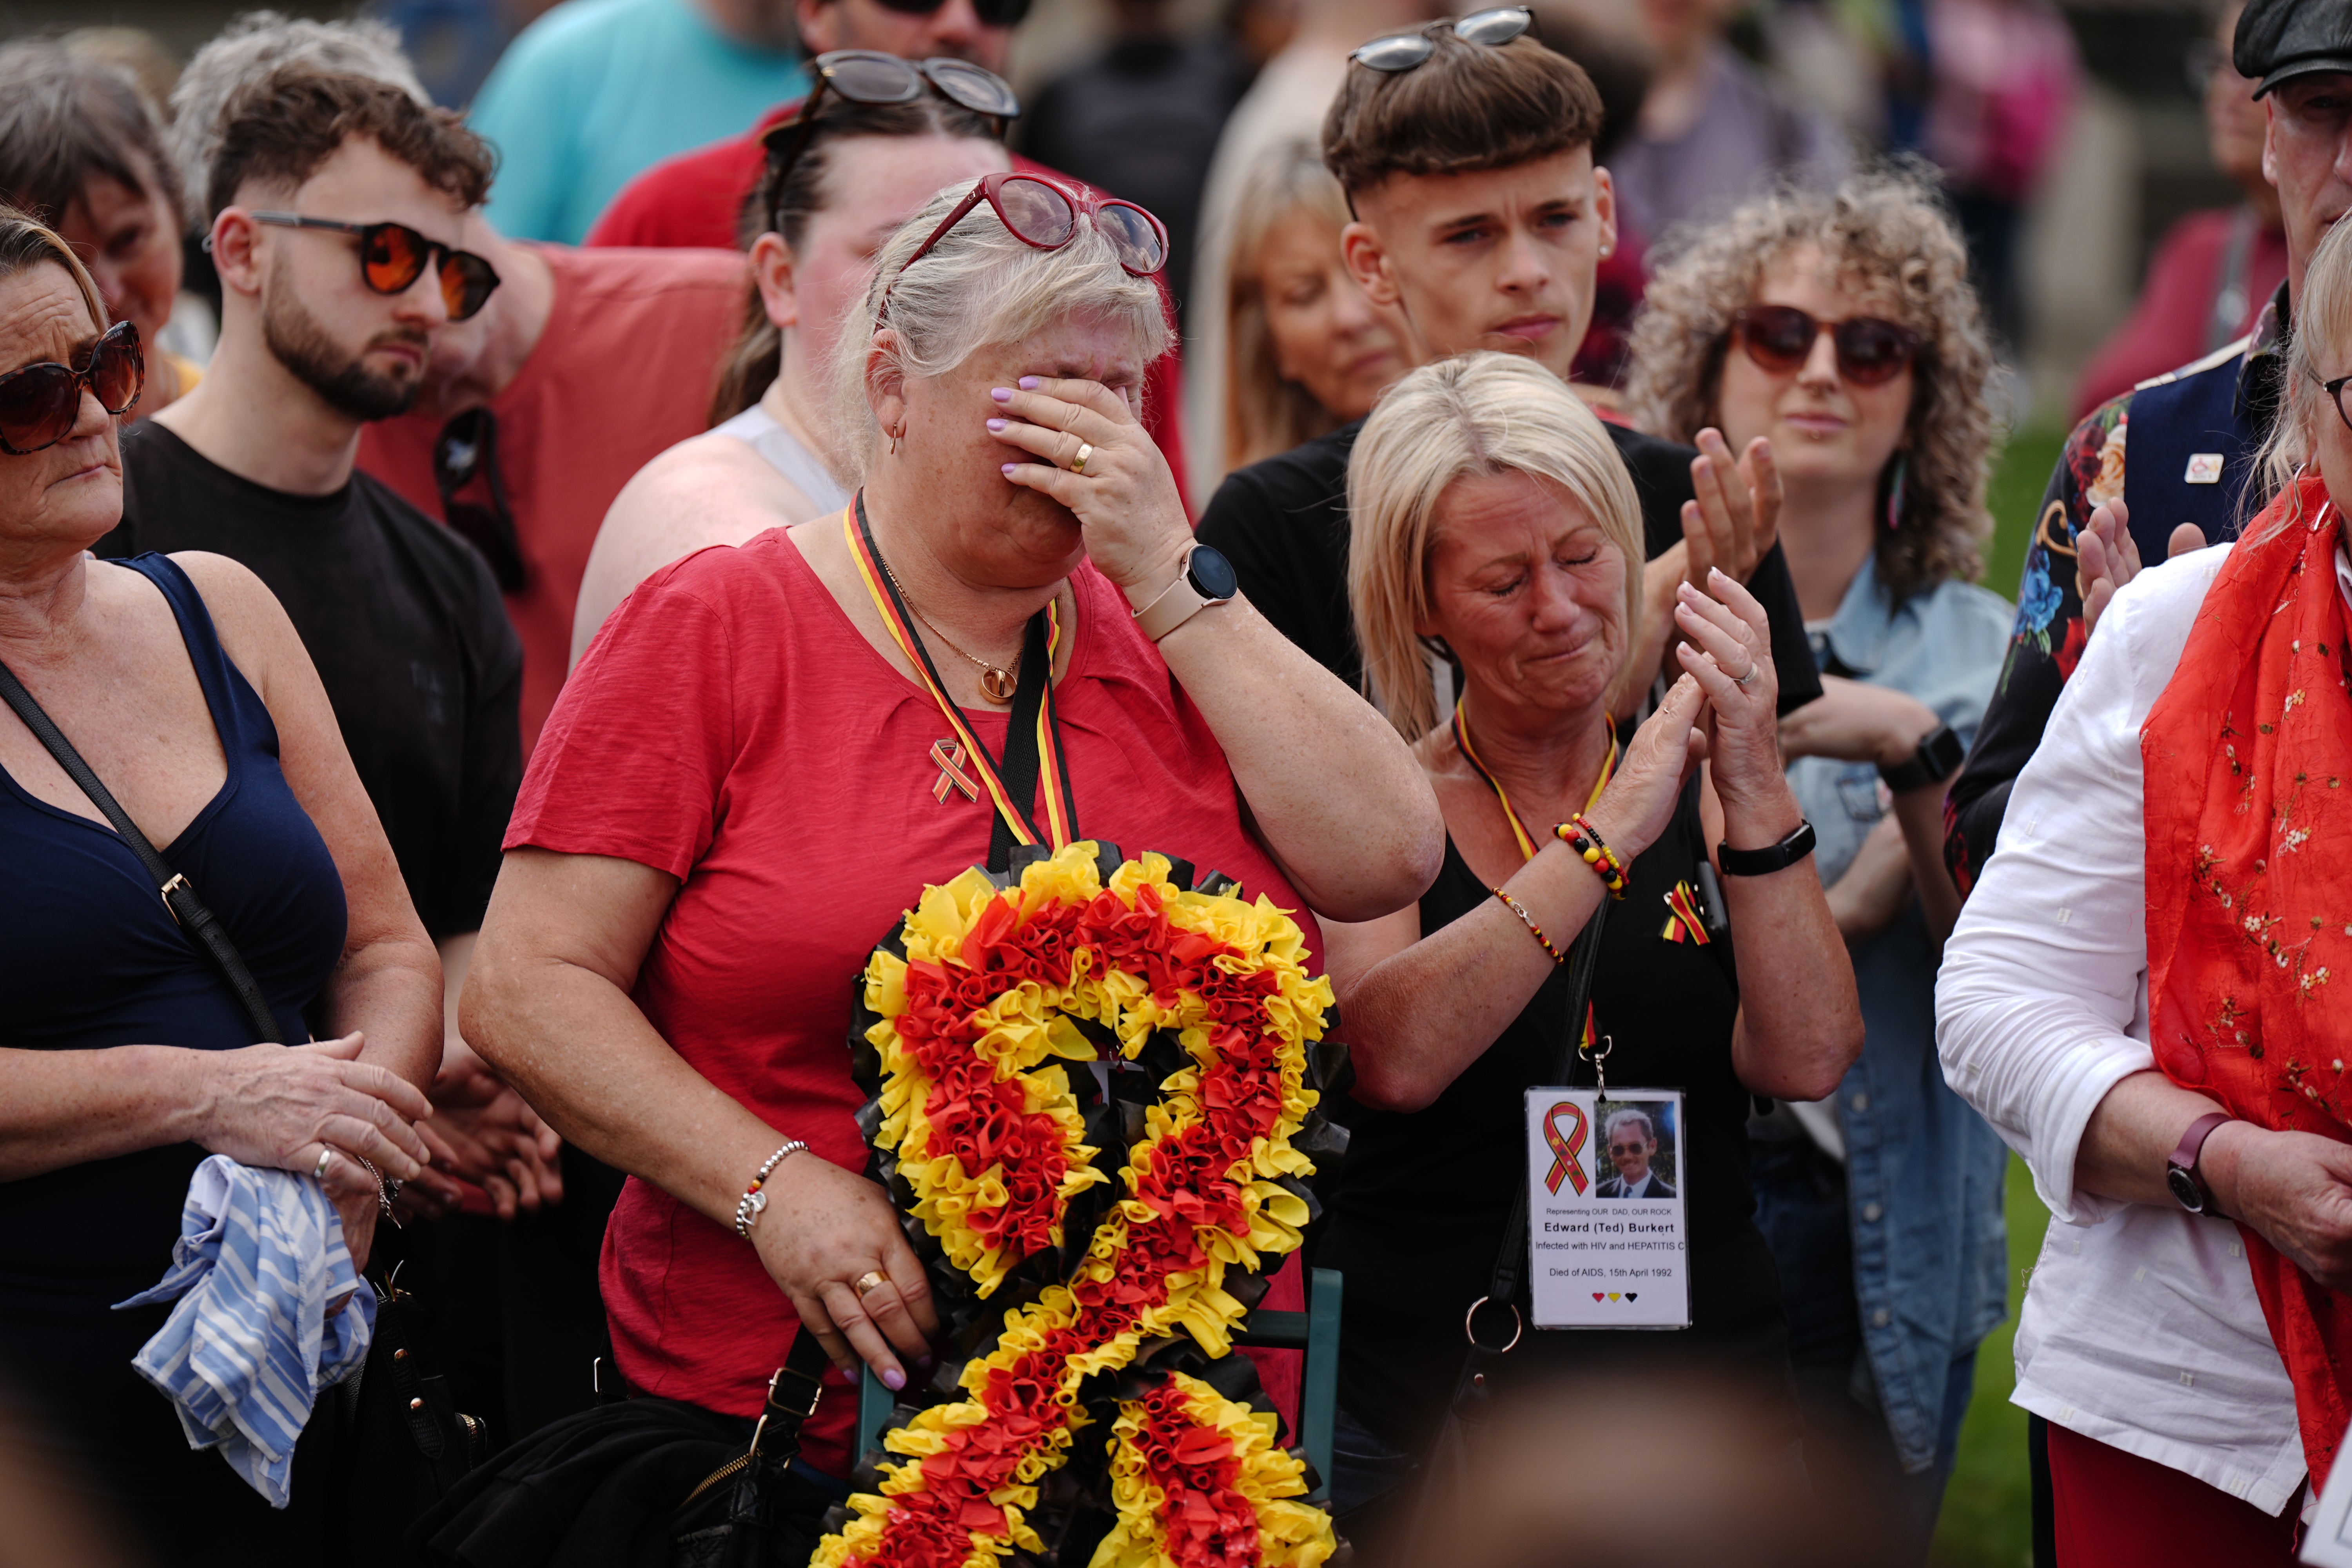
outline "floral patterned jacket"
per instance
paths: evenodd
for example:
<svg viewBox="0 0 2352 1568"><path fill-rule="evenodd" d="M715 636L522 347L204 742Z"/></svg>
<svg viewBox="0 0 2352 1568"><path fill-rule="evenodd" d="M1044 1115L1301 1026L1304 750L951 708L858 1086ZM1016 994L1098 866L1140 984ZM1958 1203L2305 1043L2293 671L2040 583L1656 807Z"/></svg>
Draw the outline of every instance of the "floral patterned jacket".
<svg viewBox="0 0 2352 1568"><path fill-rule="evenodd" d="M2018 592L2018 611L2002 671L1964 767L1947 795L1945 858L1964 897L1995 847L2011 784L2036 750L2061 693L2081 658L2086 638L2075 574L2075 541L2095 507L2125 494L2127 443L2134 398L2151 383L2098 406L2071 431L2041 503ZM2250 450L2268 436L2284 357L2285 290L2284 285L2262 315L2238 363L2233 406L2239 426L2232 436ZM2136 525L2144 564L2161 560L2161 544L2151 555L2147 532ZM2141 460L2179 461L2182 453L2158 453Z"/></svg>

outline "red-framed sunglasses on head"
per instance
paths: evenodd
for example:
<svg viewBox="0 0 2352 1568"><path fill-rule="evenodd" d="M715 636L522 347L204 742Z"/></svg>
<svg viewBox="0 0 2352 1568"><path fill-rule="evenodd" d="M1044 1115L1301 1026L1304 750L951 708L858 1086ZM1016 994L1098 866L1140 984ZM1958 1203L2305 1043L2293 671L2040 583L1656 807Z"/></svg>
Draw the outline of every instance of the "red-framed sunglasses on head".
<svg viewBox="0 0 2352 1568"><path fill-rule="evenodd" d="M900 268L899 277L928 255L961 221L984 201L1013 237L1034 248L1050 251L1065 247L1076 237L1081 213L1108 240L1122 268L1132 276L1148 277L1164 268L1169 254L1168 233L1160 219L1139 205L1117 198L1107 198L1083 185L1075 191L1039 174L1017 171L986 174L931 232ZM887 289L877 315L877 323L887 318L889 294Z"/></svg>

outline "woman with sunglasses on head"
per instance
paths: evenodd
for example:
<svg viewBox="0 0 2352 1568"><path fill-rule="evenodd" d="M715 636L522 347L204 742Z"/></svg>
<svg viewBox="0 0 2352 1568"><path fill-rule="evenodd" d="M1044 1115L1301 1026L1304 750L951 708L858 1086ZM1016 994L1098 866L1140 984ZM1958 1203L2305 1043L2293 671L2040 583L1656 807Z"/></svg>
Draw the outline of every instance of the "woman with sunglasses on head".
<svg viewBox="0 0 2352 1568"><path fill-rule="evenodd" d="M741 329L723 364L711 411L714 429L675 447L642 469L614 501L591 552L574 615L572 656L575 666L614 608L648 574L702 547L738 544L761 532L837 510L846 500L830 432L830 357L837 333L888 234L943 186L1009 168L1001 132L1019 103L1001 79L961 61L913 62L860 53L815 60L819 86L799 115L770 132L768 171L745 206L753 276Z"/></svg>
<svg viewBox="0 0 2352 1568"><path fill-rule="evenodd" d="M2012 613L2004 602L1976 584L1993 423L1986 389L1991 359L1962 243L1933 186L1906 173L1853 178L1833 195L1787 191L1744 206L1659 267L1635 331L1632 403L1645 427L1675 440L1714 424L1735 444L1769 437L1786 490L1780 531L1826 692L1781 723L1791 784L1822 837L1815 860L1855 967L1868 1042L1832 1105L1786 1107L1755 1129L1760 1215L1781 1266L1801 1387L1824 1458L1873 1465L1897 1502L1903 1551L1923 1561L1972 1385L1976 1345L2004 1311L2003 1149L1990 1129L1942 1082L1932 1032L1935 967L1959 902L1942 857L1943 794L1998 679ZM1867 1363L1876 1409L1853 1397L1854 1368Z"/></svg>
<svg viewBox="0 0 2352 1568"><path fill-rule="evenodd" d="M116 564L87 553L121 515L118 425L142 395L145 362L135 322L110 327L98 285L60 237L15 210L0 206L0 1423L58 1468L63 1485L137 1536L147 1561L314 1563L323 1559L325 1421L310 1422L298 1447L291 1504L278 1510L215 1453L192 1449L173 1406L131 1363L174 1310L169 1301L115 1310L169 1270L193 1177L207 1153L318 1180L337 1209L354 1267L363 1265L380 1211L380 1182L419 1175L427 1149L415 1130L439 1054L439 969L312 665L280 605L250 572L214 553L146 554ZM159 878L101 802L34 727L45 715L127 821L218 921L257 989L241 994L194 933L202 924L181 887L159 899Z"/></svg>
<svg viewBox="0 0 2352 1568"><path fill-rule="evenodd" d="M1170 343L1153 274L1165 261L1165 232L1148 212L1028 174L1004 173L946 189L887 238L840 332L835 360L840 454L863 485L843 510L656 571L611 618L572 678L537 751L508 839L508 858L462 1002L467 1034L571 1140L633 1174L608 1230L604 1283L620 1371L633 1386L744 1418L761 1411L764 1384L804 1329L844 1372L866 1364L892 1390L919 1376L939 1325L924 1273L884 1189L869 1180L848 1053L853 975L920 892L1016 844L1094 840L1213 865L1312 926L1315 912L1363 921L1411 900L1433 872L1439 829L1429 790L1394 734L1237 596L1223 558L1194 547L1168 465L1136 417L1147 367ZM846 1475L848 1399L818 1407L803 1454L824 1478Z"/></svg>

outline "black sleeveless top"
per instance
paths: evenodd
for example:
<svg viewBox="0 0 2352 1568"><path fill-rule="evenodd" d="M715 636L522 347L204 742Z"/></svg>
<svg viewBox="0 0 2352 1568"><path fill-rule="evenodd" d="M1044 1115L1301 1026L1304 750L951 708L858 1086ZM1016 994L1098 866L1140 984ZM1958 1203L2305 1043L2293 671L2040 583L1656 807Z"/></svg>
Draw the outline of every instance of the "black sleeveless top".
<svg viewBox="0 0 2352 1568"><path fill-rule="evenodd" d="M63 1449L89 1480L127 1495L174 1495L184 1486L242 1485L215 1454L191 1455L170 1404L131 1369L131 1358L168 1316L169 1304L114 1312L111 1304L152 1286L167 1270L189 1182L205 1150L181 1142L0 1184L0 1396L30 1398L34 1432ZM83 1051L140 1043L219 1051L254 1045L250 1026L229 986L181 931L135 855L107 825L41 802L0 769L0 1047ZM151 553L116 563L147 576L169 601L226 755L226 782L173 843L157 847L218 917L272 1005L286 1040L310 1038L303 1015L341 955L347 914L342 884L326 845L279 771L278 733L263 700L226 655L200 595L178 564Z"/></svg>
<svg viewBox="0 0 2352 1568"><path fill-rule="evenodd" d="M1443 1411L1462 1363L1464 1312L1486 1290L1515 1195L1527 1180L1524 1089L1551 1080L1566 1024L1566 969L1558 967L1500 1037L1428 1107L1412 1114L1351 1110L1352 1139L1315 1264L1345 1273L1340 1402L1360 1421L1399 1447L1416 1447ZM1685 1092L1685 1165L1675 1182L1687 1205L1693 1329L1684 1331L1528 1331L1512 1361L1531 1370L1611 1366L1655 1358L1687 1363L1710 1353L1768 1377L1785 1377L1785 1337L1775 1265L1754 1220L1745 1130L1752 1101L1735 1074L1729 1045L1739 996L1728 935L1704 945L1668 939L1666 895L1705 858L1696 779L1660 839L1632 864L1626 898L1610 906L1592 990L1596 1033L1614 1042L1604 1066L1611 1089L1668 1088ZM1433 932L1494 899L1448 839L1444 868L1420 905L1423 933ZM1578 1061L1570 1081L1590 1086L1593 1069Z"/></svg>

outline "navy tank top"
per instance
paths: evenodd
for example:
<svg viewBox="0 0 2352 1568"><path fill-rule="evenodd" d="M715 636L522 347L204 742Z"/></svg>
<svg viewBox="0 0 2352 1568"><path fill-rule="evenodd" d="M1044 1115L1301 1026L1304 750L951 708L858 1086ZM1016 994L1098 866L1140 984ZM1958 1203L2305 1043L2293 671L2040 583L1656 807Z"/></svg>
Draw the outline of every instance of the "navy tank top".
<svg viewBox="0 0 2352 1568"><path fill-rule="evenodd" d="M106 825L41 802L0 769L0 1047L88 1051L139 1043L220 1051L254 1045L251 1028L227 984L184 935L131 849ZM112 1313L111 1304L152 1285L167 1270L189 1180L206 1151L183 1142L0 1183L0 1373L32 1393L70 1390L89 1415L137 1414L177 1435L169 1406L130 1371L129 1359L167 1315L163 1307ZM152 582L171 605L225 753L227 775L218 792L162 854L217 915L270 1003L287 1041L310 1038L305 1014L341 956L348 921L341 881L326 845L280 772L278 732L263 700L225 653L202 597L182 569L163 554L147 554L90 570L131 569Z"/></svg>

